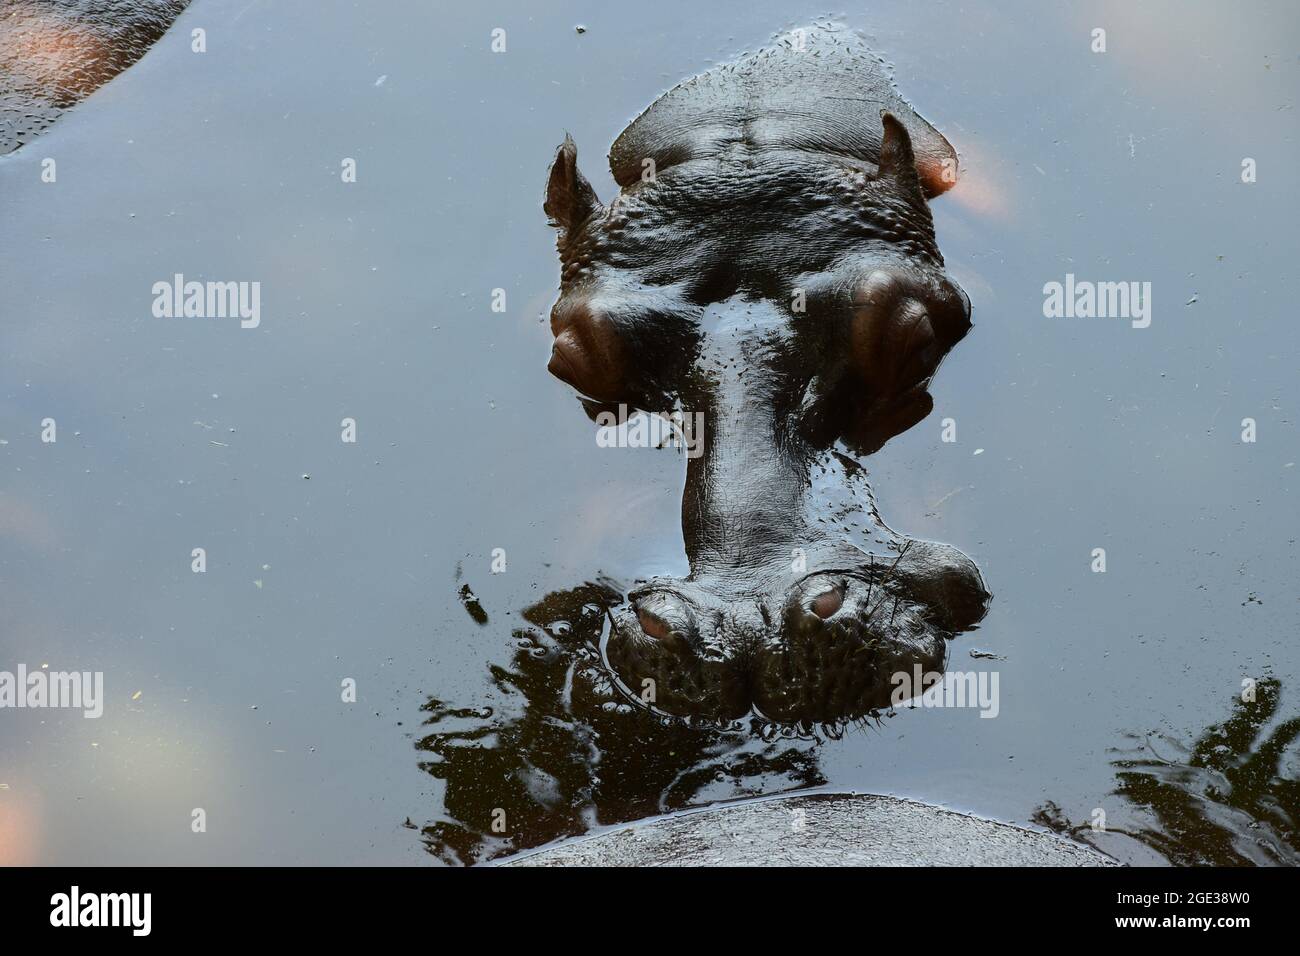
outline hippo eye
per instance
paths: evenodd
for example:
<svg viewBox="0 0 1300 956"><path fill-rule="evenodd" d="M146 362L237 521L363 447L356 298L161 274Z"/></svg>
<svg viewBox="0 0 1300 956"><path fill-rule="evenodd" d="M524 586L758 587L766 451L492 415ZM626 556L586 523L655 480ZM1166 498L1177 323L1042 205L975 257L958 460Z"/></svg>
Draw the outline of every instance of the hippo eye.
<svg viewBox="0 0 1300 956"><path fill-rule="evenodd" d="M638 620L644 632L649 636L661 641L667 640L671 633L671 629L666 622L645 610L638 610Z"/></svg>
<svg viewBox="0 0 1300 956"><path fill-rule="evenodd" d="M823 620L830 618L842 607L844 599L844 592L842 586L837 586L818 595L812 600L809 606L811 611Z"/></svg>

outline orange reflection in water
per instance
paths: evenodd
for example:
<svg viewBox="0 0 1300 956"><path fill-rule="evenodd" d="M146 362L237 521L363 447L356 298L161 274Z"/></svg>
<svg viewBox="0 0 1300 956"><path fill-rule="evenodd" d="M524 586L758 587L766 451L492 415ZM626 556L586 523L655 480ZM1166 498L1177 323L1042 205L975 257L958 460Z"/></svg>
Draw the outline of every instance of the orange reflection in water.
<svg viewBox="0 0 1300 956"><path fill-rule="evenodd" d="M34 788L18 779L6 776L0 782L0 866L31 866L39 863L41 845L42 821L39 799Z"/></svg>
<svg viewBox="0 0 1300 956"><path fill-rule="evenodd" d="M977 143L970 144L962 142L962 162L957 182L942 198L942 203L954 202L967 211L985 219L1010 220L1011 214L1007 183L999 171L1006 168L996 156L991 155L987 148Z"/></svg>

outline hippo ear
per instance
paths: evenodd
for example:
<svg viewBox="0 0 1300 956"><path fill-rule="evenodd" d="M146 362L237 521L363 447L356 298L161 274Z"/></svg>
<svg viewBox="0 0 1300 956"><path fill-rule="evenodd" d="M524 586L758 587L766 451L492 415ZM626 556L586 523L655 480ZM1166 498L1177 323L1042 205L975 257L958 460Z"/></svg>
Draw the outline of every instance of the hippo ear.
<svg viewBox="0 0 1300 956"><path fill-rule="evenodd" d="M553 225L567 232L579 226L601 207L593 188L577 167L576 144L568 134L559 148L549 174L544 209Z"/></svg>
<svg viewBox="0 0 1300 956"><path fill-rule="evenodd" d="M880 154L878 178L891 180L901 195L909 201L924 207L926 202L918 174L911 138L904 124L890 112L882 111L883 132Z"/></svg>

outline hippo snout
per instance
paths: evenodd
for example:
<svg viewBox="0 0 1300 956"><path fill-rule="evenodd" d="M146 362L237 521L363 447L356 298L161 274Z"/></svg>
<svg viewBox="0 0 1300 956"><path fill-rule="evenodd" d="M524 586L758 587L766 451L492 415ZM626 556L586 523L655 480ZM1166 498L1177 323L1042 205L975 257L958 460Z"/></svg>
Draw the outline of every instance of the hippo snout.
<svg viewBox="0 0 1300 956"><path fill-rule="evenodd" d="M982 616L988 597L976 566L956 549L913 541L889 563L872 559L864 566L816 571L791 583L773 579L745 587L733 577L703 573L681 581L662 579L635 591L614 616L605 656L627 691L648 707L668 715L734 720L750 713L776 723L805 725L830 724L856 719L889 707L893 675L921 666L926 672L944 668L947 640Z"/></svg>

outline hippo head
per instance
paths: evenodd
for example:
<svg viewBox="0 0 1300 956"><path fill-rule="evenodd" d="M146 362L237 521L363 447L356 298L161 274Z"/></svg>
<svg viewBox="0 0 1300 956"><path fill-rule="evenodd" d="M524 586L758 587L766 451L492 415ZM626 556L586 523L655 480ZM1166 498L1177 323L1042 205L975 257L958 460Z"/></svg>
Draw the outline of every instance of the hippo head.
<svg viewBox="0 0 1300 956"><path fill-rule="evenodd" d="M881 522L858 460L930 413L927 385L943 357L970 327L970 302L945 273L907 126L884 111L874 165L806 150L732 142L627 185L606 208L577 168L575 145L567 138L551 170L545 208L559 232L562 290L552 312L552 373L581 392L589 410L615 404L650 411L675 409L702 424L697 455L688 459L682 518L690 575L645 581L614 611L607 660L629 694L663 713L729 720L754 712L771 721L801 725L836 724L889 706L895 673L942 670L947 639L981 619L988 598L976 565L953 547L901 538Z"/></svg>

